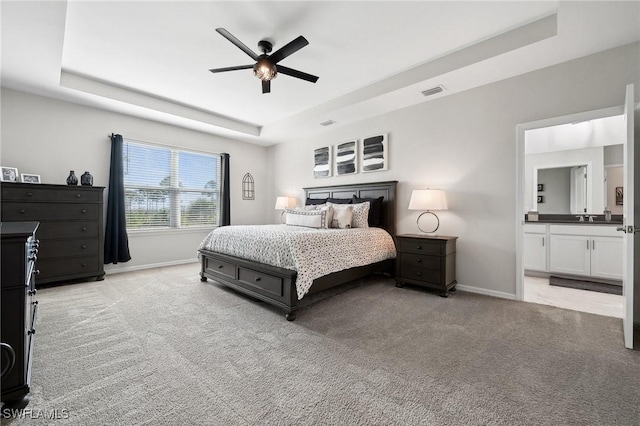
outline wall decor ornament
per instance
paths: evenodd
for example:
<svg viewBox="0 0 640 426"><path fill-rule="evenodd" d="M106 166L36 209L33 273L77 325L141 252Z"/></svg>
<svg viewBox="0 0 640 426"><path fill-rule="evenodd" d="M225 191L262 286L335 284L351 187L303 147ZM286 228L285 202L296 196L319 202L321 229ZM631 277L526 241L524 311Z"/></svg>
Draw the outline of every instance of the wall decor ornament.
<svg viewBox="0 0 640 426"><path fill-rule="evenodd" d="M615 190L615 199L616 205L623 205L623 187L616 187Z"/></svg>
<svg viewBox="0 0 640 426"><path fill-rule="evenodd" d="M78 179L75 174L74 170L70 170L70 173L66 180L67 185L77 185L78 183Z"/></svg>
<svg viewBox="0 0 640 426"><path fill-rule="evenodd" d="M81 185L86 186L93 186L93 176L87 171L86 170L82 176L81 174Z"/></svg>
<svg viewBox="0 0 640 426"><path fill-rule="evenodd" d="M242 183L242 200L254 200L255 198L254 179L250 173L246 173L243 178Z"/></svg>
<svg viewBox="0 0 640 426"><path fill-rule="evenodd" d="M538 197L537 195L537 203L544 203L544 196L539 195Z"/></svg>
<svg viewBox="0 0 640 426"><path fill-rule="evenodd" d="M537 191L542 192L544 191L544 184L537 184Z"/></svg>
<svg viewBox="0 0 640 426"><path fill-rule="evenodd" d="M1 181L6 182L19 182L19 177L18 170L17 168L1 166L2 173L1 177Z"/></svg>
<svg viewBox="0 0 640 426"><path fill-rule="evenodd" d="M357 173L358 151L357 140L353 140L338 144L336 148L335 157L335 172L337 176L352 174Z"/></svg>
<svg viewBox="0 0 640 426"><path fill-rule="evenodd" d="M314 166L313 170L314 178L321 178L328 177L332 176L332 149L331 145L326 147L318 148L314 150Z"/></svg>
<svg viewBox="0 0 640 426"><path fill-rule="evenodd" d="M388 168L388 135L385 133L364 138L362 142L362 161L362 166L361 168L362 172L371 172L387 170Z"/></svg>

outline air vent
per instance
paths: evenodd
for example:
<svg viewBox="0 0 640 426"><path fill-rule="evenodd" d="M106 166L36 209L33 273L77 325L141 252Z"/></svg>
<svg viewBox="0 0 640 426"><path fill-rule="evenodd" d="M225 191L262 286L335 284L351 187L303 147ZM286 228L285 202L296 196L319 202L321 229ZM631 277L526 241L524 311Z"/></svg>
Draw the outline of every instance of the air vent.
<svg viewBox="0 0 640 426"><path fill-rule="evenodd" d="M336 123L334 120L327 120L325 121L320 123L321 126L328 126L332 125Z"/></svg>
<svg viewBox="0 0 640 426"><path fill-rule="evenodd" d="M441 92L444 90L443 86L439 85L439 86L434 87L423 91L421 92L423 96L428 96L436 94Z"/></svg>

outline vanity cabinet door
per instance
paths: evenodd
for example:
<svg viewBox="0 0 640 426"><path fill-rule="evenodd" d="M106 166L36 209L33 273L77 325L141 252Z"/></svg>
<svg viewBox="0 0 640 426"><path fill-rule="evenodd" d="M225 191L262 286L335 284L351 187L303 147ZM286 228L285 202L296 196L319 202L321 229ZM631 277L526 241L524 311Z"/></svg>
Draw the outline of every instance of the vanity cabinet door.
<svg viewBox="0 0 640 426"><path fill-rule="evenodd" d="M591 271L590 259L591 255L591 238L586 236L572 235L550 235L550 272L589 276Z"/></svg>
<svg viewBox="0 0 640 426"><path fill-rule="evenodd" d="M623 278L622 274L623 268L622 262L623 252L623 245L622 238L618 237L591 237L592 246L591 255L591 276L619 280Z"/></svg>
<svg viewBox="0 0 640 426"><path fill-rule="evenodd" d="M547 271L547 263L546 259L547 247L546 234L524 233L523 246L524 255L523 262L525 270L540 271Z"/></svg>

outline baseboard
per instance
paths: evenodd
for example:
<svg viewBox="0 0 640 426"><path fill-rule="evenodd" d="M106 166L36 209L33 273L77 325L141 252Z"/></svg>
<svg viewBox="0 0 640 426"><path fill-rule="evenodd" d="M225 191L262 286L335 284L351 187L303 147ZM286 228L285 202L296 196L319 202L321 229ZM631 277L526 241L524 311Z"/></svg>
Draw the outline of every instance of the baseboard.
<svg viewBox="0 0 640 426"><path fill-rule="evenodd" d="M114 274L130 272L149 269L164 267L181 265L191 263L198 263L199 259L196 258L192 259L186 259L174 261L165 262L150 264L140 265L128 267L113 269L109 268L109 265L105 265L105 271L106 275L110 275Z"/></svg>
<svg viewBox="0 0 640 426"><path fill-rule="evenodd" d="M473 293L481 294L494 297L512 300L517 300L515 294L503 292L481 288L465 285L457 284L456 289Z"/></svg>

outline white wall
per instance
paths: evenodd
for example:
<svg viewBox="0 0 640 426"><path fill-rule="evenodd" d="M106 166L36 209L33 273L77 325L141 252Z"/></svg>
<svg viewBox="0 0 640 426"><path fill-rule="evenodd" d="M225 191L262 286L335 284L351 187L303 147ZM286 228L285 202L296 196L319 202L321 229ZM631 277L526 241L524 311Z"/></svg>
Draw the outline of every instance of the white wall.
<svg viewBox="0 0 640 426"><path fill-rule="evenodd" d="M181 128L39 96L2 88L1 116L2 120L0 158L1 165L16 167L22 172L41 174L42 183L65 184L70 170L75 170L77 176L88 170L94 177L94 186L107 186L109 173L110 143L107 134L118 133L127 137L215 153L228 152L231 158L231 224L266 223L267 179L267 151L264 147L214 136ZM109 272L195 260L198 244L208 231L201 229L187 232L165 231L130 233L129 239L132 261L104 267ZM248 171L255 179L256 199L252 201L241 200L241 179ZM105 208L107 193L105 189Z"/></svg>
<svg viewBox="0 0 640 426"><path fill-rule="evenodd" d="M446 190L450 209L439 214L441 235L458 235L457 256L457 278L460 286L504 297L515 297L516 275L515 265L516 247L516 183L516 124L620 105L624 102L625 84L636 82L636 93L640 93L640 44L633 44L464 92L441 98L353 124L327 128L316 136L290 143L276 145L269 148L269 161L273 166L268 174L274 188L268 199L275 200L275 195L292 195L302 199L302 187L388 180L399 180L397 227L399 233L417 232L415 221L419 212L407 211L411 189L437 186ZM390 166L388 171L319 180L312 177L312 151L317 147L374 134L380 132L389 133ZM271 220L277 220L273 210Z"/></svg>

